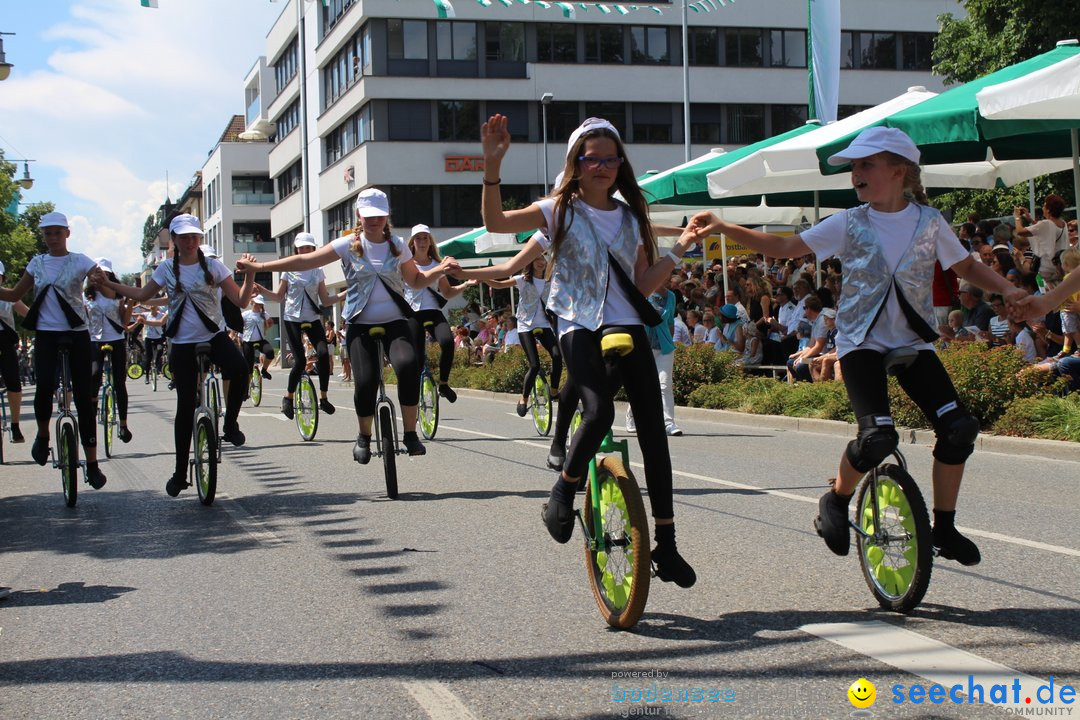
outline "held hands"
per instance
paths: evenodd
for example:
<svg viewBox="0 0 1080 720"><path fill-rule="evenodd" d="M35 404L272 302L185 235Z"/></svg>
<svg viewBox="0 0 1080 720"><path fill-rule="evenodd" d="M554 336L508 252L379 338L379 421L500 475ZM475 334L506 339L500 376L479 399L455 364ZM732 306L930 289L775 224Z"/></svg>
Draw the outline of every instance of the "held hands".
<svg viewBox="0 0 1080 720"><path fill-rule="evenodd" d="M453 275L458 272L461 268L458 262L453 257L445 257L440 263L438 267L443 275Z"/></svg>
<svg viewBox="0 0 1080 720"><path fill-rule="evenodd" d="M260 270L262 264L256 261L255 260L253 255L244 253L236 263L236 271L238 272L247 274L256 272Z"/></svg>
<svg viewBox="0 0 1080 720"><path fill-rule="evenodd" d="M708 211L703 211L694 215L690 220L687 227L687 231L695 230L699 237L703 238L713 233L723 225L722 221L717 218L714 214Z"/></svg>
<svg viewBox="0 0 1080 720"><path fill-rule="evenodd" d="M508 129L508 119L505 115L494 114L481 126L481 135L482 145L485 162L493 161L499 163L510 147L511 139Z"/></svg>
<svg viewBox="0 0 1080 720"><path fill-rule="evenodd" d="M107 280L107 277L101 267L95 265L88 274L88 278L92 286L97 289L101 288Z"/></svg>

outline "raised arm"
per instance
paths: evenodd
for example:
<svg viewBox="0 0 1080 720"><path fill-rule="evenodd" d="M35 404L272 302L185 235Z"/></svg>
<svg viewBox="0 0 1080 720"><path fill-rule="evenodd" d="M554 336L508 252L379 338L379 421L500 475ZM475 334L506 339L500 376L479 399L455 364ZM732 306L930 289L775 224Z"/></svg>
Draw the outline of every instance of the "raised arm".
<svg viewBox="0 0 1080 720"><path fill-rule="evenodd" d="M331 244L327 244L310 253L300 254L265 262L257 262L252 259L242 259L237 261L236 268L239 272L273 271L277 272L309 270L327 265L340 258Z"/></svg>
<svg viewBox="0 0 1080 720"><path fill-rule="evenodd" d="M460 269L450 274L457 278L472 279L481 281L494 280L514 275L543 253L544 249L535 238L531 238L516 255L508 261L485 268Z"/></svg>
<svg viewBox="0 0 1080 720"><path fill-rule="evenodd" d="M151 278L143 287L128 286L118 282L110 281L100 267L96 267L89 272L91 283L100 288L108 288L117 294L139 302L145 302L151 300L160 291L160 286Z"/></svg>
<svg viewBox="0 0 1080 720"><path fill-rule="evenodd" d="M453 257L445 257L439 264L425 271L420 270L416 265L415 261L411 259L401 266L402 277L409 286L415 289L425 288L459 267Z"/></svg>
<svg viewBox="0 0 1080 720"><path fill-rule="evenodd" d="M516 281L512 278L508 278L503 280L485 280L484 283L490 287L496 289L504 289L516 286Z"/></svg>
<svg viewBox="0 0 1080 720"><path fill-rule="evenodd" d="M790 258L811 254L813 251L804 243L799 235L787 237L778 236L742 227L719 219L709 212L701 212L692 217L687 229L693 228L698 231L698 236L702 239L709 235L721 233L746 246L755 251L771 257Z"/></svg>
<svg viewBox="0 0 1080 720"><path fill-rule="evenodd" d="M20 301L33 286L33 277L28 273L24 272L17 284L12 288L0 288L0 300L12 302Z"/></svg>
<svg viewBox="0 0 1080 720"><path fill-rule="evenodd" d="M501 178L500 173L502 160L510 147L511 141L506 116L494 114L481 127L481 135L485 166L482 191L482 214L485 226L489 231L506 233L531 231L544 226L545 222L543 214L535 204L523 209L507 211L503 210L500 186Z"/></svg>

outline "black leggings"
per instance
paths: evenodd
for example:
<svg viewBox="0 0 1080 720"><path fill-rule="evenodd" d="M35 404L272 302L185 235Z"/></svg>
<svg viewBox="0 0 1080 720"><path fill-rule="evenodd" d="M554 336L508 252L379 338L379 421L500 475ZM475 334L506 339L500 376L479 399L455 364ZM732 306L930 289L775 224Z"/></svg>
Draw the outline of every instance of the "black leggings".
<svg viewBox="0 0 1080 720"><path fill-rule="evenodd" d="M321 391L326 392L328 388L330 360L325 331L319 321L303 322L286 321L284 323L288 344L294 359L287 382L287 393L292 394L295 390L306 366L306 354L304 349L302 335L306 334L317 355L316 365Z"/></svg>
<svg viewBox="0 0 1080 720"><path fill-rule="evenodd" d="M417 349L422 359L426 359L426 343L425 334L429 333L440 346L439 382L444 383L448 382L454 359L454 338L446 318L441 310L431 309L416 311L415 320L421 329ZM425 323L431 323L431 327L425 327Z"/></svg>
<svg viewBox="0 0 1080 720"><path fill-rule="evenodd" d="M16 335L14 339L10 340L0 337L0 376L8 393L20 393L22 389L20 375L18 345L18 339ZM11 331L0 331L3 335ZM18 418L14 418L15 422L18 422Z"/></svg>
<svg viewBox="0 0 1080 720"><path fill-rule="evenodd" d="M122 423L126 421L128 408L128 393L126 387L127 374L126 347L126 341L122 339L114 341L92 341L92 372L95 401L99 394L103 381L104 362L101 349L103 345L109 345L113 348L109 354L111 359L114 391L116 395L117 409L119 417Z"/></svg>
<svg viewBox="0 0 1080 720"><path fill-rule="evenodd" d="M170 351L169 360L177 397L174 425L174 436L176 461L175 473L186 475L193 425L198 375L195 359L197 343L180 343L172 342ZM224 425L226 429L236 426L237 418L247 390L247 365L239 350L225 332L219 332L208 342L211 346L210 356L215 365L220 369L220 378L230 381L226 403Z"/></svg>
<svg viewBox="0 0 1080 720"><path fill-rule="evenodd" d="M613 398L620 386L625 386L634 416L639 445L642 451L646 479L653 516L657 518L673 518L672 473L657 369L649 341L641 324L625 327L633 339L633 351L608 366L603 359L600 346L601 332L581 329L562 335L560 342L567 369L583 405L583 423L572 440L564 467L567 477L580 477L586 472L589 460L594 456L614 420Z"/></svg>
<svg viewBox="0 0 1080 720"><path fill-rule="evenodd" d="M156 365L156 369L160 374L162 361L164 338L146 338L144 342L142 360L142 366L145 373L149 373L151 360L156 348L162 348L161 350L157 350L158 354Z"/></svg>
<svg viewBox="0 0 1080 720"><path fill-rule="evenodd" d="M274 350L271 344L265 339L254 341L242 341L242 354L250 372L256 362L256 350L271 361L274 357Z"/></svg>
<svg viewBox="0 0 1080 720"><path fill-rule="evenodd" d="M381 369L376 354L376 343L368 334L370 328L380 326L385 328L386 332L382 339L384 350L389 355L390 363L397 377L398 397L401 407L418 405L420 389L419 367L415 344L419 332L415 319L399 319L377 325L349 323L346 335L346 341L354 375L354 404L357 417L368 417L374 414L379 373Z"/></svg>
<svg viewBox="0 0 1080 720"><path fill-rule="evenodd" d="M938 440L934 453L937 458L950 429L944 421L954 419L957 411L967 413L959 398L948 374L935 352L922 349L913 363L896 375L902 389L920 409L933 427ZM886 372L883 353L868 349L851 351L840 359L843 380L856 419L871 415L891 415ZM944 461L948 464L959 463Z"/></svg>
<svg viewBox="0 0 1080 720"><path fill-rule="evenodd" d="M536 345L537 338L546 350L551 358L552 364L551 376L549 380L552 386L558 386L562 368L562 358L557 341L553 332L550 328L539 328L519 334L519 341L524 351L529 364L529 369L526 373L523 383L523 396L529 396L541 368L540 360Z"/></svg>
<svg viewBox="0 0 1080 720"><path fill-rule="evenodd" d="M92 359L91 341L88 331L40 331L36 331L34 363L37 380L34 403L35 417L38 422L47 421L52 414L53 400L58 378L59 356L59 341L63 338L69 338L71 342L69 353L70 375L81 440L85 448L96 447L96 418L93 410L94 394L91 371Z"/></svg>

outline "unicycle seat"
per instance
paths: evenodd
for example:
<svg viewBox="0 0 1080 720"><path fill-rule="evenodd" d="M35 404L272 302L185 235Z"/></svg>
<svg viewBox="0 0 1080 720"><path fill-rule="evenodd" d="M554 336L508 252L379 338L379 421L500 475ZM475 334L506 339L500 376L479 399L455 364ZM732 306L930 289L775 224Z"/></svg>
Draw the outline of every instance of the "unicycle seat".
<svg viewBox="0 0 1080 720"><path fill-rule="evenodd" d="M110 352L113 350L113 346L109 344L105 344L101 346L100 350L103 352Z"/></svg>
<svg viewBox="0 0 1080 720"><path fill-rule="evenodd" d="M885 355L883 361L886 372L891 375L896 375L909 367L914 363L918 356L919 351L914 348L908 347L901 347L892 350Z"/></svg>
<svg viewBox="0 0 1080 720"><path fill-rule="evenodd" d="M601 340L601 346L602 354L607 358L612 358L618 356L627 356L633 349L634 345L632 337L624 328L615 327L607 329L603 332Z"/></svg>
<svg viewBox="0 0 1080 720"><path fill-rule="evenodd" d="M197 343L195 349L196 356L197 355L205 354L208 355L211 353L211 347L212 347L210 343Z"/></svg>
<svg viewBox="0 0 1080 720"><path fill-rule="evenodd" d="M65 333L56 339L56 345L59 350L70 350L73 345L73 337Z"/></svg>
<svg viewBox="0 0 1080 720"><path fill-rule="evenodd" d="M384 336L386 331L385 327L381 326L375 326L368 329L368 335L373 338L378 338Z"/></svg>

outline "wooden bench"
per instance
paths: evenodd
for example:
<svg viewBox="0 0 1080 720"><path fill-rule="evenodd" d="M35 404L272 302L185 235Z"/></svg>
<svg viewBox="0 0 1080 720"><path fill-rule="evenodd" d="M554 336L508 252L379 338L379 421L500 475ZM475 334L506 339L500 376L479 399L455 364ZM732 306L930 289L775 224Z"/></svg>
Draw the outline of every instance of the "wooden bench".
<svg viewBox="0 0 1080 720"><path fill-rule="evenodd" d="M745 366L745 371L756 374L762 374L769 373L775 379L785 379L787 374L787 369L786 365L757 365L755 366Z"/></svg>

